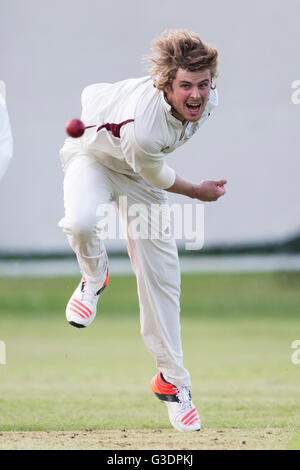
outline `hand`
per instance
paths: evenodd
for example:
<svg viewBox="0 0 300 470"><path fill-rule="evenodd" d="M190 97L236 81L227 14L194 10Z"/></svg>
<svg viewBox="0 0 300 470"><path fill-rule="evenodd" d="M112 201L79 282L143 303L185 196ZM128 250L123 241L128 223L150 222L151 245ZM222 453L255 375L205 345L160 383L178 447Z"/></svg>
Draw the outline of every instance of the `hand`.
<svg viewBox="0 0 300 470"><path fill-rule="evenodd" d="M216 201L219 197L223 196L226 192L224 185L227 184L227 180L222 179L217 181L209 180L204 180L199 184L194 186L194 195L193 197L202 201Z"/></svg>

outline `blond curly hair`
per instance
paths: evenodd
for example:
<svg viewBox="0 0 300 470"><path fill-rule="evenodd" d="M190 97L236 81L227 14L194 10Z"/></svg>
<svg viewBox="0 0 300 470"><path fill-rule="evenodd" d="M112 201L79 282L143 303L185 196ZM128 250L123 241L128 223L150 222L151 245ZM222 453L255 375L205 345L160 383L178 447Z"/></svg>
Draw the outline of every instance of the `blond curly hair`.
<svg viewBox="0 0 300 470"><path fill-rule="evenodd" d="M190 33L185 30L176 29L174 30L167 30L153 40L152 45L152 50L153 54L145 57L148 63L150 62L149 72L153 79L155 86L160 90L164 90L167 85L172 85L172 82L176 75L178 69L180 68L191 71L197 71L206 69L210 70L212 80L216 78L218 74L217 68L218 64L218 53L217 49L202 41L196 33Z"/></svg>

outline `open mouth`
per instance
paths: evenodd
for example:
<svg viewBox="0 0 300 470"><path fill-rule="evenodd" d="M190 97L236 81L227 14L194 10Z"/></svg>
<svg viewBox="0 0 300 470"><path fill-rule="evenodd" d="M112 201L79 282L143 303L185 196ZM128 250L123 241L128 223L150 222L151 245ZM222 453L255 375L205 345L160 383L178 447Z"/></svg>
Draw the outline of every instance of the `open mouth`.
<svg viewBox="0 0 300 470"><path fill-rule="evenodd" d="M186 103L186 107L190 110L188 111L195 112L199 112L201 107L201 104L194 104Z"/></svg>

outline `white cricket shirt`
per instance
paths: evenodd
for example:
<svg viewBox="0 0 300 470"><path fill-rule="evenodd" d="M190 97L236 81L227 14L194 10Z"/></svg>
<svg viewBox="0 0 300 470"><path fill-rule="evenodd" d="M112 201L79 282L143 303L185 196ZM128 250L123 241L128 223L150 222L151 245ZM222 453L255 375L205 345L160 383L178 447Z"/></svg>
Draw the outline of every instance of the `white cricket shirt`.
<svg viewBox="0 0 300 470"><path fill-rule="evenodd" d="M73 156L83 153L88 153L112 170L127 174L139 173L149 184L166 190L174 184L176 172L165 163L165 156L187 141L207 119L211 111L218 103L217 90L211 90L209 100L199 121L182 123L171 114L171 107L166 101L163 92L154 87L152 79L148 76L137 79L130 79L111 84L104 83L91 85L85 88L82 93L82 113L81 118L86 126L92 126L86 130L84 135L80 139L67 138L60 153L64 170Z"/></svg>

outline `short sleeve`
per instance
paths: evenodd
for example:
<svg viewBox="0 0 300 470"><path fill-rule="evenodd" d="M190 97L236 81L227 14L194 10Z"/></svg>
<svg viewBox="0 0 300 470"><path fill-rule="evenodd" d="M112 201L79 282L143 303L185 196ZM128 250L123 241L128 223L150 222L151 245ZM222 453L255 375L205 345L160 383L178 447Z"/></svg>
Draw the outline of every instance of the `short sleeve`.
<svg viewBox="0 0 300 470"><path fill-rule="evenodd" d="M154 168L159 166L163 163L165 156L162 152L153 153L157 149L149 147L146 150L140 147L135 136L134 121L122 127L121 132L121 142L122 152L124 156L126 161L135 172L140 173L141 170L147 168Z"/></svg>
<svg viewBox="0 0 300 470"><path fill-rule="evenodd" d="M148 141L141 141L141 139L137 142L134 125L134 122L124 126L121 135L121 139L122 151L126 161L134 171L138 173L152 186L162 189L166 189L173 185L176 177L175 171L165 163L165 156L162 152L158 152L160 146L154 143L151 146ZM142 149L139 144L143 145Z"/></svg>

